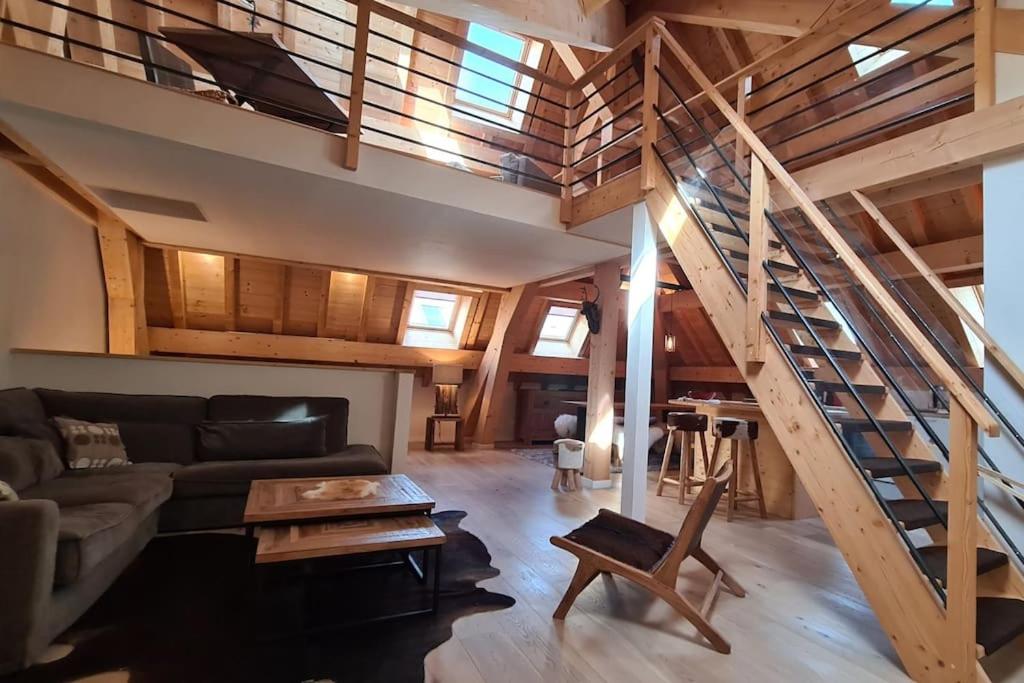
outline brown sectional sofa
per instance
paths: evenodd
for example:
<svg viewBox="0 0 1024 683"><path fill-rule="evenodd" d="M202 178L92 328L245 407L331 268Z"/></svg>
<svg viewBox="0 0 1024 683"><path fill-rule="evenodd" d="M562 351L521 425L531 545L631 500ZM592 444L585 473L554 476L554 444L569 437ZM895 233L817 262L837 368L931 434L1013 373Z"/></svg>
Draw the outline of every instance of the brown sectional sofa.
<svg viewBox="0 0 1024 683"><path fill-rule="evenodd" d="M19 388L0 391L0 479L11 485L20 496L17 502L0 502L0 626L0 675L28 665L101 595L158 531L183 531L240 526L250 481L267 478L385 474L388 464L372 446L348 444L348 399L338 398L237 396L194 397L129 395ZM326 423L326 454L314 457L267 457L246 460L245 453L229 453L217 460L199 446L197 432L201 424L255 421L284 421L323 416ZM49 420L56 416L118 424L131 466L70 471L63 460L64 444Z"/></svg>

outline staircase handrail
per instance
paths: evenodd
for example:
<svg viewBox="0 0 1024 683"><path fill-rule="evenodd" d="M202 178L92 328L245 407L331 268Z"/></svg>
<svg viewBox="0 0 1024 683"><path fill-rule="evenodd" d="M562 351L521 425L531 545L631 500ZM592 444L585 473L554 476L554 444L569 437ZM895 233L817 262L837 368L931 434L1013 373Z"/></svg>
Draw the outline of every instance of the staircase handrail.
<svg viewBox="0 0 1024 683"><path fill-rule="evenodd" d="M928 265L873 202L858 190L852 190L852 195L923 279L930 285L933 290L953 311L960 319L981 341L986 351L1000 366L1014 382L1020 391L1024 391L1024 372L1008 355L983 326L952 293L939 276Z"/></svg>
<svg viewBox="0 0 1024 683"><path fill-rule="evenodd" d="M779 187L786 191L836 253L863 283L865 289L893 321L917 351L933 369L947 389L981 430L991 437L999 436L1000 428L997 420L935 348L924 337L898 304L798 184L740 116L663 24L653 23L663 45L676 57L712 103L716 106L774 178Z"/></svg>

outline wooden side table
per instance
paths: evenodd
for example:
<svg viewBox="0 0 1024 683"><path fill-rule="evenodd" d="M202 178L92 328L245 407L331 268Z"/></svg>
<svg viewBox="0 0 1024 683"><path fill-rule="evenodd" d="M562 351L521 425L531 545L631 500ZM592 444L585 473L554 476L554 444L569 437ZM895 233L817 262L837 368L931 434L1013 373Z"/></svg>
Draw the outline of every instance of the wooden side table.
<svg viewBox="0 0 1024 683"><path fill-rule="evenodd" d="M433 451L436 446L453 446L456 451L464 451L463 420L461 416L439 416L433 415L426 418L426 425L425 448L428 451ZM436 431L440 423L453 422L455 425L455 436L453 442L441 442L436 440Z"/></svg>

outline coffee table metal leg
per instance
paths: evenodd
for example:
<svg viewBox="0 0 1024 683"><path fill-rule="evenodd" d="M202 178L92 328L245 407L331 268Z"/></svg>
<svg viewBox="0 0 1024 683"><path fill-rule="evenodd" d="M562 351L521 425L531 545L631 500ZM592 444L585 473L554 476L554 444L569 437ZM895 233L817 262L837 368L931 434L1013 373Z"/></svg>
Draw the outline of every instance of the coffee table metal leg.
<svg viewBox="0 0 1024 683"><path fill-rule="evenodd" d="M432 613L437 614L439 607L441 567L442 565L441 559L442 545L437 545L434 551L433 574L433 584ZM426 558L427 552L425 549L424 554Z"/></svg>

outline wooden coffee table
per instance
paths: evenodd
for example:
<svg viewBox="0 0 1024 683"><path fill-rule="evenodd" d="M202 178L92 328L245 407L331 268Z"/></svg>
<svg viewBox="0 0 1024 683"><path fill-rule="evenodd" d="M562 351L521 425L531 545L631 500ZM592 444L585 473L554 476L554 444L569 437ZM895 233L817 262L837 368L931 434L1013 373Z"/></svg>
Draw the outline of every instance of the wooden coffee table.
<svg viewBox="0 0 1024 683"><path fill-rule="evenodd" d="M407 564L422 583L432 574L433 584L431 607L373 618L377 621L428 613L436 613L440 594L441 550L447 538L428 515L436 503L406 475L368 476L262 480L252 481L244 516L247 533L252 536L259 529L254 565L309 561L314 559L398 551L403 557L402 561L367 565L379 567ZM308 491L330 490L327 498L310 498ZM414 551L422 551L422 564L417 563L413 556Z"/></svg>

